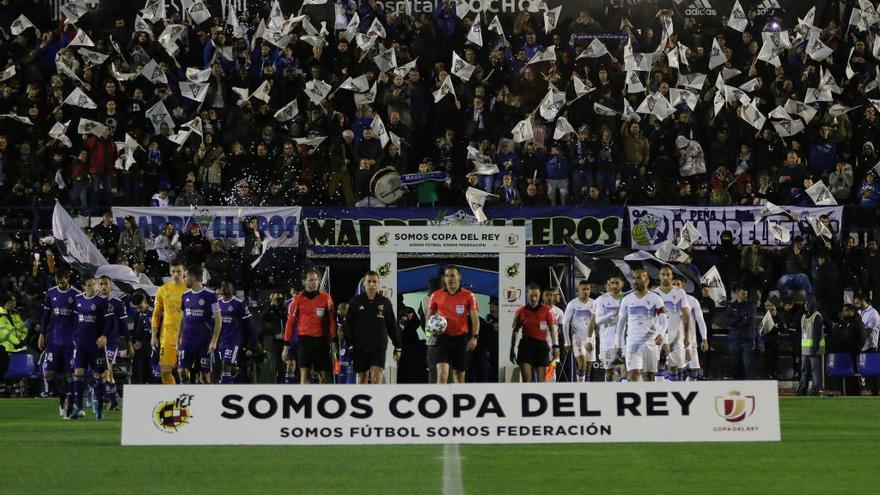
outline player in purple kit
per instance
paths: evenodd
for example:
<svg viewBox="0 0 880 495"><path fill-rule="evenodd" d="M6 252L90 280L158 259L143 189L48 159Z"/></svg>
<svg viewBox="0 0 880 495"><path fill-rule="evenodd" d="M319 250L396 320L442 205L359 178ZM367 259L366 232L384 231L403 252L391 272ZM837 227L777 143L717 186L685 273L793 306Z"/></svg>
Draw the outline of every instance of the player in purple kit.
<svg viewBox="0 0 880 495"><path fill-rule="evenodd" d="M223 281L220 286L218 293L220 297L219 302L222 324L218 348L221 358L222 367L220 380L220 384L231 384L239 366L239 353L243 340L243 329L247 336L250 347L259 351L259 346L251 315L246 303L242 300L234 296L234 287L231 281Z"/></svg>
<svg viewBox="0 0 880 495"><path fill-rule="evenodd" d="M112 295L112 279L108 276L104 275L99 278L99 291L101 296L106 298L113 315L107 325L107 343L105 347L107 362L107 369L105 373L105 389L106 397L110 404L108 410L118 410L117 391L113 371L118 355L119 338L122 334L128 348L128 356L132 356L133 350L130 340L130 336L127 324L127 312L125 303L120 299Z"/></svg>
<svg viewBox="0 0 880 495"><path fill-rule="evenodd" d="M217 295L211 290L203 286L202 281L203 271L201 266L195 265L187 268L186 282L189 289L183 293L182 300L183 315L180 332L181 338L178 359L178 370L180 378L183 383L192 383L190 371L195 368L200 373L201 383L211 383L210 362L211 356L216 349L222 323Z"/></svg>
<svg viewBox="0 0 880 495"><path fill-rule="evenodd" d="M73 339L76 318L74 313L75 305L74 297L79 293L71 287L69 272L59 270L56 274L55 278L57 285L47 291L44 301L38 345L41 350L45 349L43 373L47 383L54 384L59 397L59 414L63 417L72 409L73 377L72 361L74 344Z"/></svg>
<svg viewBox="0 0 880 495"><path fill-rule="evenodd" d="M104 373L106 369L106 357L105 352L107 327L113 315L106 299L98 295L95 278L86 274L83 278L84 293L75 296L75 318L73 363L74 373L74 390L73 395L74 407L65 418L74 419L85 416L82 410L86 387L85 372L87 367L92 369L95 379L95 408L96 420L103 420L104 387Z"/></svg>

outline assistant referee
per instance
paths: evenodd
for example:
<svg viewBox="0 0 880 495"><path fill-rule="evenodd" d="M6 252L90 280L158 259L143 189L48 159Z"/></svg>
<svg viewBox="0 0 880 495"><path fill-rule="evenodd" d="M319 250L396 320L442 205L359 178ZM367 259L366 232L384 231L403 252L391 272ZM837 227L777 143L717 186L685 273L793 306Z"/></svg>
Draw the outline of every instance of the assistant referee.
<svg viewBox="0 0 880 495"><path fill-rule="evenodd" d="M372 383L377 384L381 383L385 365L387 346L389 337L394 347L394 360L399 360L401 343L399 326L391 301L379 293L379 274L371 270L364 277L364 293L356 296L350 301L346 318L342 330L343 335L350 345L353 364L358 384Z"/></svg>
<svg viewBox="0 0 880 495"><path fill-rule="evenodd" d="M444 274L445 288L431 294L428 307L429 311L428 318L436 314L444 317L447 321L446 331L438 337L432 350L434 354L432 361L436 363L437 383L447 383L450 368L452 368L453 383L464 383L467 366L467 353L476 347L480 329L478 307L474 294L470 291L461 287L461 272L457 266L452 265L445 267Z"/></svg>

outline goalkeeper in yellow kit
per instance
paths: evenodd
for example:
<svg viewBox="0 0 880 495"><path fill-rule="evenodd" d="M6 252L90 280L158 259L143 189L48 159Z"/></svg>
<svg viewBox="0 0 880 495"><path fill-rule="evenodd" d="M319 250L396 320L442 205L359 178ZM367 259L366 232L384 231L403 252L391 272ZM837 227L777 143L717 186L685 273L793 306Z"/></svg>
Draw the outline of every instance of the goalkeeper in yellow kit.
<svg viewBox="0 0 880 495"><path fill-rule="evenodd" d="M184 267L182 261L174 260L169 267L172 280L162 285L158 290L155 297L154 310L151 321L152 332L151 343L152 348L159 351L159 365L163 384L174 384L175 380L172 373L177 365L180 325L182 318L182 295L188 289L184 279Z"/></svg>

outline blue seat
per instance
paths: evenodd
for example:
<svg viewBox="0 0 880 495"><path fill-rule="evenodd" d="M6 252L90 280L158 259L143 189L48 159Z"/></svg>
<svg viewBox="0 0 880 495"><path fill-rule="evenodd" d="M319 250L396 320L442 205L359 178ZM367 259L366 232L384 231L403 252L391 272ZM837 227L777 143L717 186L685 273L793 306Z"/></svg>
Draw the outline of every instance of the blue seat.
<svg viewBox="0 0 880 495"><path fill-rule="evenodd" d="M8 369L4 377L9 380L24 379L37 376L37 372L34 357L29 352L17 352L11 354Z"/></svg>
<svg viewBox="0 0 880 495"><path fill-rule="evenodd" d="M829 376L838 377L850 377L854 376L855 372L851 355L848 353L831 353L827 355L826 371Z"/></svg>
<svg viewBox="0 0 880 495"><path fill-rule="evenodd" d="M859 373L863 376L880 376L880 353L863 353L859 355L858 366Z"/></svg>

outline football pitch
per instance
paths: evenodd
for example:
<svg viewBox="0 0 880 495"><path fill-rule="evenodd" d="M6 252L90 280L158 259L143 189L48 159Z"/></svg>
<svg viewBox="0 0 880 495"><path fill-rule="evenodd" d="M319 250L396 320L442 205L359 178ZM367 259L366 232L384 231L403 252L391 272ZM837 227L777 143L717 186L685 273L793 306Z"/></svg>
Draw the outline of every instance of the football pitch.
<svg viewBox="0 0 880 495"><path fill-rule="evenodd" d="M59 418L55 399L0 399L0 494L75 493L101 494L106 493L288 493L419 494L460 493L475 494L572 493L631 494L646 493L697 494L745 494L876 493L880 473L880 399L866 398L780 398L782 442L748 443L475 445L445 446L221 447L120 447L120 413L110 413L108 420L98 423L91 418L67 423Z"/></svg>

